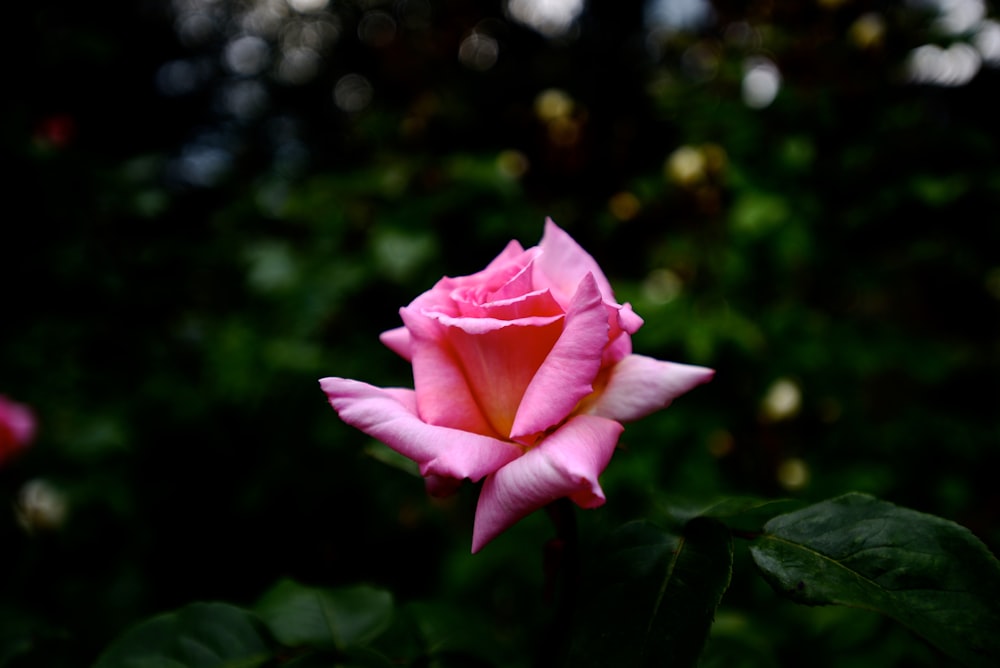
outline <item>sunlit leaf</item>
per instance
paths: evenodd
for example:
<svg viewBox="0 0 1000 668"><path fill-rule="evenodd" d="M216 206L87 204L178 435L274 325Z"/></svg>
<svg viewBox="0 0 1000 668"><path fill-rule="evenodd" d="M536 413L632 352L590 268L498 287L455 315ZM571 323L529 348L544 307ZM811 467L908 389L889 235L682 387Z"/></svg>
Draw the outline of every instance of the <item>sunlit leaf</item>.
<svg viewBox="0 0 1000 668"><path fill-rule="evenodd" d="M703 647L717 606L729 584L732 570L732 542L728 529L719 522L704 517L688 522L681 535L671 534L648 522L636 522L625 525L613 534L592 575L580 592L580 611L573 635L568 666L694 666Z"/></svg>
<svg viewBox="0 0 1000 668"><path fill-rule="evenodd" d="M945 652L972 666L1000 666L1000 564L981 542L965 528L944 519L910 510L860 494L849 494L771 519L750 548L754 559L773 589L797 602L807 604L843 604L882 612L909 627Z"/></svg>
<svg viewBox="0 0 1000 668"><path fill-rule="evenodd" d="M334 589L326 589L307 587L290 580L282 580L264 595L254 609L279 642L290 647L333 648L344 649L366 644L384 632L393 620L393 600L390 592L363 585Z"/></svg>
<svg viewBox="0 0 1000 668"><path fill-rule="evenodd" d="M257 622L251 613L231 605L220 603L194 603L176 611L152 618L127 631L102 654L94 668L250 668L262 665L274 656Z"/></svg>

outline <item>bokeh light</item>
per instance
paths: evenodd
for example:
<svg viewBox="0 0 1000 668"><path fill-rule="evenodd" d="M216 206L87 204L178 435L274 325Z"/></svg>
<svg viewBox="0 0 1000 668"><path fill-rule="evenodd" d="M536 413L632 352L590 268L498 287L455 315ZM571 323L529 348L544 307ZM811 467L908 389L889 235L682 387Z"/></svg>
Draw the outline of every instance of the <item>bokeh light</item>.
<svg viewBox="0 0 1000 668"><path fill-rule="evenodd" d="M388 12L381 10L371 10L364 14L358 24L358 36L362 43L374 47L383 47L392 42L395 37L397 28L395 19Z"/></svg>
<svg viewBox="0 0 1000 668"><path fill-rule="evenodd" d="M506 8L510 18L539 32L547 37L556 38L566 35L582 12L584 7L584 0L507 0Z"/></svg>
<svg viewBox="0 0 1000 668"><path fill-rule="evenodd" d="M959 42L945 48L932 44L928 44L918 47L910 53L907 62L907 72L910 82L952 87L968 84L979 71L982 60L978 51L968 44Z"/></svg>
<svg viewBox="0 0 1000 668"><path fill-rule="evenodd" d="M695 32L707 25L714 20L714 12L710 3L706 0L647 0L645 8L645 19L647 26L655 29L676 32L682 31Z"/></svg>
<svg viewBox="0 0 1000 668"><path fill-rule="evenodd" d="M303 13L318 12L326 8L329 3L329 0L287 0L290 7L296 11Z"/></svg>
<svg viewBox="0 0 1000 668"><path fill-rule="evenodd" d="M499 42L490 35L477 32L474 32L464 38L459 46L458 57L460 62L470 69L481 71L487 71L495 65L499 56Z"/></svg>
<svg viewBox="0 0 1000 668"><path fill-rule="evenodd" d="M224 53L224 62L231 71L239 75L252 76L259 74L268 66L270 59L270 45L259 37L251 35L244 35L231 40L226 46Z"/></svg>
<svg viewBox="0 0 1000 668"><path fill-rule="evenodd" d="M356 113L365 109L373 99L374 89L366 77L355 72L344 76L338 80L334 88L333 94L336 105L342 110L349 113Z"/></svg>
<svg viewBox="0 0 1000 668"><path fill-rule="evenodd" d="M762 109L769 106L773 102L781 88L781 74L774 62L767 58L760 56L754 56L744 61L744 73L742 81L742 96L745 104L754 109Z"/></svg>
<svg viewBox="0 0 1000 668"><path fill-rule="evenodd" d="M775 422L789 419L797 415L801 408L802 401L801 390L796 382L788 378L779 378L771 384L761 402L761 418L768 422Z"/></svg>

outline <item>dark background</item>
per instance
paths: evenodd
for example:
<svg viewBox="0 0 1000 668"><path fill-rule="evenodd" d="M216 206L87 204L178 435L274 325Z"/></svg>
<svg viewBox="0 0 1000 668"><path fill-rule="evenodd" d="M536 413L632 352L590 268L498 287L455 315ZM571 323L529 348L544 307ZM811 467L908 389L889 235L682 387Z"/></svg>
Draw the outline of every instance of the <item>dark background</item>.
<svg viewBox="0 0 1000 668"><path fill-rule="evenodd" d="M910 68L915 48L965 55L997 26L987 12L957 31L938 21L930 2L715 3L698 22L655 28L640 2L591 0L566 34L548 36L516 20L499 2L335 2L322 10L298 11L283 2L179 2L21 3L7 8L0 126L6 163L0 266L0 392L34 407L41 429L32 449L0 473L0 642L0 665L84 666L130 623L198 599L249 604L280 576L320 585L369 582L390 588L400 600L444 599L481 610L514 656L531 643L539 617L540 546L551 534L543 513L524 521L474 558L468 555L475 487L443 502L426 499L421 481L379 460L386 454L337 420L315 382L327 374L404 387L412 382L407 365L379 344L376 334L398 324L397 310L442 276L476 272L513 238L534 246L549 214L597 258L618 292L647 322L633 340L638 353L717 368L716 379L657 415L629 427L604 478L608 506L581 515L584 536L660 510L672 499L708 501L722 494L819 500L854 489L963 523L997 552L1000 497L997 488L1000 345L1000 167L995 98L1000 72L989 60L934 76ZM860 613L794 610L754 584L751 567L740 561L705 661L726 665L835 665L938 665L906 632ZM758 109L744 100L745 73L761 58L781 73L777 97ZM61 520L26 504L21 490L40 479L67 509ZM775 388L791 401L786 411L767 399Z"/></svg>

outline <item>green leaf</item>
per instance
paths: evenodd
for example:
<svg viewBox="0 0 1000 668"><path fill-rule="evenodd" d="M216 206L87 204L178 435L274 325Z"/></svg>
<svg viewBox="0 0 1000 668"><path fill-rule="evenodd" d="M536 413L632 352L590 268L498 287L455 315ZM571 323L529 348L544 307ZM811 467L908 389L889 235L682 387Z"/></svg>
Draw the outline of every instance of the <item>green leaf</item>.
<svg viewBox="0 0 1000 668"><path fill-rule="evenodd" d="M364 585L335 589L326 589L307 587L290 580L282 580L264 595L254 609L280 643L290 647L335 648L341 650L367 644L391 626L393 614L393 600L390 592Z"/></svg>
<svg viewBox="0 0 1000 668"><path fill-rule="evenodd" d="M259 622L248 612L237 607L221 603L194 603L174 612L163 614L141 623L122 635L101 656L93 668L251 668L262 665L272 658L273 654L259 628Z"/></svg>
<svg viewBox="0 0 1000 668"><path fill-rule="evenodd" d="M450 665L456 661L472 666L492 665L502 651L495 639L496 631L478 610L471 610L466 606L457 605L446 601L412 601L405 606L405 612L416 629L422 645L421 650L429 659Z"/></svg>
<svg viewBox="0 0 1000 668"><path fill-rule="evenodd" d="M732 529L747 532L758 532L762 530L765 523L773 517L797 509L802 506L801 502L789 499L764 499L753 497L724 497L716 500L708 505L697 505L674 503L665 508L665 512L672 524L682 526L694 518L705 517L719 520Z"/></svg>
<svg viewBox="0 0 1000 668"><path fill-rule="evenodd" d="M356 648L344 653L340 652L330 653L315 652L280 663L282 668L393 668L394 663L381 654L369 648Z"/></svg>
<svg viewBox="0 0 1000 668"><path fill-rule="evenodd" d="M773 518L750 548L755 561L773 589L797 602L807 604L840 604L878 611L899 621L947 653L971 666L1000 666L1000 565L986 547L968 530L952 522L854 493Z"/></svg>
<svg viewBox="0 0 1000 668"><path fill-rule="evenodd" d="M687 524L680 535L671 534L646 521L629 523L614 532L593 573L580 593L581 606L571 642L569 664L576 667L597 666L670 666L676 668L695 665L706 639L717 606L730 581L733 555L732 540L727 528L717 521L698 517Z"/></svg>

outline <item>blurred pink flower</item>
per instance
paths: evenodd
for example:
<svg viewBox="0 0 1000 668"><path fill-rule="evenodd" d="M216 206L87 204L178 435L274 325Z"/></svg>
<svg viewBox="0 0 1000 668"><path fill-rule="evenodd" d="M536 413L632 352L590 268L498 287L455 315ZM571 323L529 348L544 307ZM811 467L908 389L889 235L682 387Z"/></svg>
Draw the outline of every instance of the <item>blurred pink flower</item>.
<svg viewBox="0 0 1000 668"><path fill-rule="evenodd" d="M334 409L345 421L418 463L430 493L443 496L456 490L462 479L484 480L476 512L471 551L475 552L523 517L557 499L568 497L582 508L595 508L606 501L597 478L608 464L623 428L621 424L666 407L674 398L713 377L713 370L632 355L631 336L643 323L628 304L617 304L609 282L595 261L565 232L548 219L540 245L526 250L514 240L484 270L469 276L443 279L400 311L404 326L382 333L381 341L413 364L415 390L377 387L347 378L323 378L320 383Z"/></svg>
<svg viewBox="0 0 1000 668"><path fill-rule="evenodd" d="M35 418L31 410L25 405L10 400L4 396L0 395L0 464L1 466L28 446L34 437L36 426Z"/></svg>

